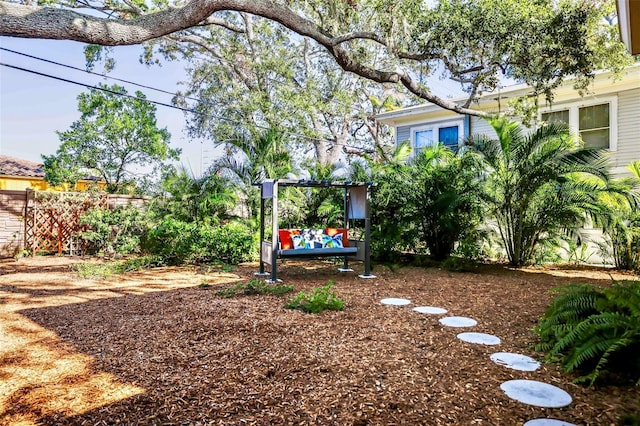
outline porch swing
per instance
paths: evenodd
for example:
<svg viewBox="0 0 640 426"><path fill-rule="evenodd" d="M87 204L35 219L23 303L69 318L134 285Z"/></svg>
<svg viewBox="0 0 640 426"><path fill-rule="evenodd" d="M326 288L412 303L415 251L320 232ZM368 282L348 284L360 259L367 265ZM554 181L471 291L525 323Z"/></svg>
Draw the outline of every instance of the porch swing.
<svg viewBox="0 0 640 426"><path fill-rule="evenodd" d="M371 232L370 211L370 193L373 182L328 181L279 179L273 179L254 184L261 187L260 218L260 268L256 275L261 276L270 276L269 282L277 282L277 259L292 258L312 258L343 257L343 265L339 271L352 271L348 263L350 259L364 262L364 273L358 276L364 278L376 278L371 274L370 253L370 236ZM280 229L278 218L278 192L280 187L317 188L341 188L344 192L344 228L307 229ZM349 223L354 220L364 220L364 240L352 240L348 238ZM271 199L271 241L265 240L265 206L268 199ZM270 265L270 272L265 272L265 265Z"/></svg>

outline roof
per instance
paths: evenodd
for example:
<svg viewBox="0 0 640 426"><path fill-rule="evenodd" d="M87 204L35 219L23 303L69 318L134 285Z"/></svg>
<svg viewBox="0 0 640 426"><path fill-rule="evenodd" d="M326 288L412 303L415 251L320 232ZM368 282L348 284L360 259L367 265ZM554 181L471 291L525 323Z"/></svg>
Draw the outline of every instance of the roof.
<svg viewBox="0 0 640 426"><path fill-rule="evenodd" d="M584 96L600 96L619 91L640 88L640 61L624 69L620 78L613 78L614 74L610 71L596 71L594 80L589 88L590 94ZM428 102L420 104L385 112L376 115L375 119L381 123L391 125L404 125L416 120L420 121L427 116L431 119L436 118L438 113L442 118L449 118L453 116L461 116L457 113ZM532 87L522 83L505 86L492 92L485 92L477 99L475 104L472 108L485 111L490 110L498 105L498 99L508 99L514 97L528 95ZM575 99L579 94L574 88L574 79L568 79L554 90L556 103L565 98ZM451 101L460 104L466 101L466 97L450 99Z"/></svg>
<svg viewBox="0 0 640 426"><path fill-rule="evenodd" d="M35 177L44 178L45 174L44 170L42 168L42 163L38 163L31 161L8 156L4 155L0 155L0 175L22 177Z"/></svg>

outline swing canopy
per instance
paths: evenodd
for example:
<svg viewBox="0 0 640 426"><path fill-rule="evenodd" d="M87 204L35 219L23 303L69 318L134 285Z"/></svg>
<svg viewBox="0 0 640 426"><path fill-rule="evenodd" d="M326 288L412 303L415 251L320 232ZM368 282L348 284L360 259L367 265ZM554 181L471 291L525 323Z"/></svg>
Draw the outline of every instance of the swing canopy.
<svg viewBox="0 0 640 426"><path fill-rule="evenodd" d="M348 259L363 260L365 267L363 278L374 278L370 271L370 193L374 182L364 182L312 180L273 179L254 184L261 187L260 220L260 270L257 275L270 275L272 283L277 281L276 259L281 258L309 258L340 257L344 258L344 266L341 271L351 270L348 265ZM333 188L342 189L344 194L344 227L340 228L311 229L307 228L295 229L280 229L278 218L278 192L280 187L317 188ZM349 223L354 220L364 220L364 240L349 240ZM265 204L267 200L271 200L271 215L272 241L265 240L266 218ZM270 265L271 273L265 273L265 265Z"/></svg>

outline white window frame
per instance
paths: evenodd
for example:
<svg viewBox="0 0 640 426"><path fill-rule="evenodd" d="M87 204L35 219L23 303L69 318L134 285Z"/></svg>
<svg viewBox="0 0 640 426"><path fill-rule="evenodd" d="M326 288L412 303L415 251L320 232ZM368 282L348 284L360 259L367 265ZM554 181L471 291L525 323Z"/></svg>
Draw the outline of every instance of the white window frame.
<svg viewBox="0 0 640 426"><path fill-rule="evenodd" d="M609 145L608 149L611 151L617 151L618 133L618 119L617 96L609 96L596 99L591 99L587 101L582 101L567 103L560 103L556 104L552 107L540 108L538 116L540 121L543 115L541 114L569 110L569 126L572 132L579 135L579 109L597 105L609 104Z"/></svg>
<svg viewBox="0 0 640 426"><path fill-rule="evenodd" d="M444 121L425 124L411 128L410 136L410 140L412 149L412 155L415 156L416 152L416 135L418 132L432 130L434 137L434 143L438 141L439 130L442 128L451 127L458 127L458 147L460 147L460 142L464 137L464 120L457 119L455 120Z"/></svg>

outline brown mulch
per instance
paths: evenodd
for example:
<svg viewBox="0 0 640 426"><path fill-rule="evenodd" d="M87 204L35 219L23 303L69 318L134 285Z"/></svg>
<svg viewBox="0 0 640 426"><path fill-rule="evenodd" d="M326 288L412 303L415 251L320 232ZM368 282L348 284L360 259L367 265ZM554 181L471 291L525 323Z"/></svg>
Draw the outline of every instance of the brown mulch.
<svg viewBox="0 0 640 426"><path fill-rule="evenodd" d="M15 425L44 424L272 425L299 424L326 425L433 425L456 424L515 425L544 416L578 424L597 425L618 424L624 415L640 413L640 387L584 387L571 383L574 377L562 372L555 364L545 364L536 372L518 372L492 363L488 356L499 351L539 356L531 347L536 341L532 330L551 299L548 289L572 282L593 282L610 285L610 272L596 268L511 270L500 266L488 266L476 273L454 273L432 268L405 267L394 272L382 266L375 267L376 280L357 279L356 273L336 273L336 265L317 261L285 263L279 270L282 280L300 292L335 281L334 291L346 302L346 310L313 315L283 308L289 296L249 296L225 298L216 295L216 288L252 278L256 265L242 266L231 272L189 268L162 268L98 280L80 279L68 266L82 259L50 257L0 262L0 424ZM575 400L567 407L556 409L537 408L511 400L499 389L502 382L513 379L541 380L567 390ZM414 313L410 308L421 305L443 307L452 315L473 317L479 324L471 330L494 334L503 340L499 346L472 345L456 339L456 333L470 330L441 327L437 316ZM404 297L413 301L409 307L383 306L381 298ZM614 278L638 278L617 274Z"/></svg>

